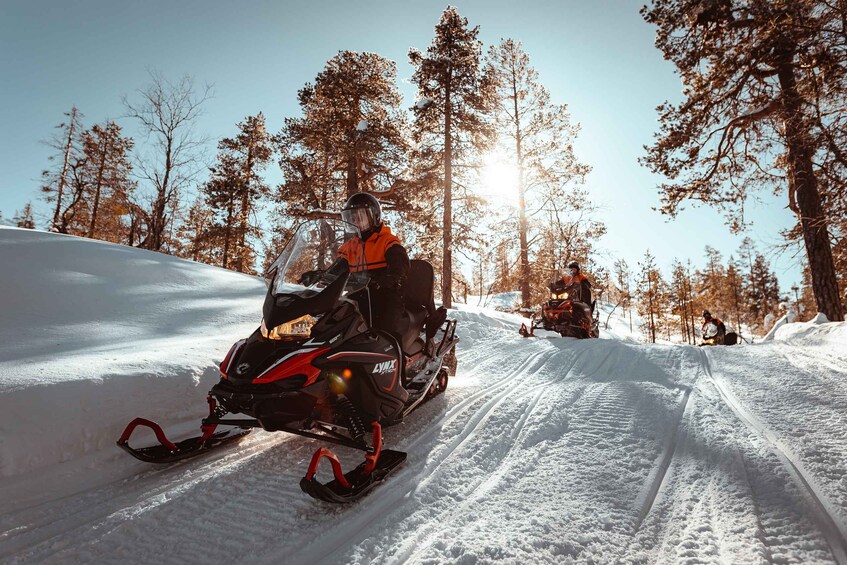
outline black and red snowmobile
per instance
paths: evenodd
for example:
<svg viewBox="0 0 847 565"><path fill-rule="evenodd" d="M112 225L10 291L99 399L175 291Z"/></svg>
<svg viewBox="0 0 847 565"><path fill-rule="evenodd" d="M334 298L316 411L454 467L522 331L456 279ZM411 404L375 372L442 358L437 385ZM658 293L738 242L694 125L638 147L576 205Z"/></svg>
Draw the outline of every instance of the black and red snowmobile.
<svg viewBox="0 0 847 565"><path fill-rule="evenodd" d="M555 331L563 337L586 338L599 338L599 313L596 309L596 300L590 305L569 298L567 291L557 292L551 289L551 298L542 305L540 314L534 313L530 316L529 328L524 322L518 331L524 337L534 337L534 330L543 328L548 331Z"/></svg>
<svg viewBox="0 0 847 565"><path fill-rule="evenodd" d="M255 428L285 432L363 451L365 461L345 475L337 457L326 447L318 448L300 485L304 493L328 502L349 502L366 493L407 457L403 452L383 449L382 428L401 421L422 403L445 390L449 375L455 373L456 320L447 319L447 309L435 307L433 295L434 273L430 263L413 259L404 290L407 328L399 339L390 333L374 329L370 323L368 272L351 267L336 253L341 244L358 233L355 227L337 219L318 219L303 223L265 275L268 286L261 325L247 338L235 343L220 364L220 381L208 392L209 416L201 421L202 435L176 443L169 441L159 425L139 417L128 425L117 445L142 461L167 463L191 457L235 440ZM161 444L142 448L131 447L127 440L138 425L152 428ZM323 485L315 477L320 459L329 458L335 479ZM242 418L227 418L226 414L243 414Z"/></svg>

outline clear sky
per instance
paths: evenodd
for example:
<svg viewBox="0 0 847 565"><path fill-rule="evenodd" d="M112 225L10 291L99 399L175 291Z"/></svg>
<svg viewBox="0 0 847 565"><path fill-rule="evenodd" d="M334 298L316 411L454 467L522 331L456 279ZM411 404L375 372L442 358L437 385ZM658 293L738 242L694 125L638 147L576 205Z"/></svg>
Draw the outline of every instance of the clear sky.
<svg viewBox="0 0 847 565"><path fill-rule="evenodd" d="M39 172L48 165L49 148L42 144L74 103L85 115L84 126L115 118L140 142L133 123L122 117L121 95L130 95L148 82L147 69L155 69L174 79L185 73L214 86L215 98L208 102L197 128L214 140L234 133L235 124L246 116L264 111L271 132L280 130L284 117L298 115L296 92L322 69L325 62L339 50L372 51L396 61L407 108L415 101L407 55L409 47L427 48L446 1L249 1L198 0L128 2L109 0L4 0L0 24L0 210L7 219L32 199L42 225L50 212L39 196ZM598 245L616 257L624 257L634 269L648 247L667 271L674 257L704 264L703 247L707 243L723 251L725 257L736 251L742 236L730 236L717 212L691 206L672 222L651 209L659 203L656 187L661 180L636 163L657 128L655 107L665 99L680 100L681 81L653 44L654 31L639 15L640 0L577 0L543 1L459 0L455 4L472 25L478 25L486 48L507 36L521 41L556 103L568 103L573 119L583 127L576 147L580 159L594 167L587 184L595 201L601 205L609 232ZM771 259L784 292L800 278L799 262L789 254L775 255L772 248L781 241L778 231L793 224L783 198L764 195L762 202L747 207L755 225L748 234ZM280 179L276 165L269 167L268 178L275 182Z"/></svg>

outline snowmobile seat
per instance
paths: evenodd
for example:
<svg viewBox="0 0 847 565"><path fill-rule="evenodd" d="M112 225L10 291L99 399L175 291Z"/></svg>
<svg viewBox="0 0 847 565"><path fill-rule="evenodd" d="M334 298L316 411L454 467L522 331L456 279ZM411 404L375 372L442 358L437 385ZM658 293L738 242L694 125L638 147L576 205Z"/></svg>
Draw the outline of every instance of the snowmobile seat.
<svg viewBox="0 0 847 565"><path fill-rule="evenodd" d="M402 345L404 351L408 354L413 354L423 349L424 343L420 338L420 334L428 319L436 311L434 303L434 270L429 262L415 259L410 261L410 269L403 288L405 300L405 306L409 320L409 325L403 336Z"/></svg>
<svg viewBox="0 0 847 565"><path fill-rule="evenodd" d="M406 281L403 289L407 308L412 307L423 307L427 315L431 315L436 311L434 300L434 270L432 266L429 262L422 260L414 259L410 261L410 267Z"/></svg>

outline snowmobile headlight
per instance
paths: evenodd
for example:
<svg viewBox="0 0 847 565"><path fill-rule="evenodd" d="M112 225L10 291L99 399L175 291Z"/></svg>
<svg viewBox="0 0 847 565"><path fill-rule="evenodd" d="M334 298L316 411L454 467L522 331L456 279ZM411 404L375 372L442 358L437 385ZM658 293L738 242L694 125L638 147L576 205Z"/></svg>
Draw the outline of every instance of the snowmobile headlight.
<svg viewBox="0 0 847 565"><path fill-rule="evenodd" d="M309 315L305 315L298 318L279 325L269 330L263 318L260 328L260 332L264 338L274 340L281 340L291 338L310 337L312 327L316 323L317 319Z"/></svg>

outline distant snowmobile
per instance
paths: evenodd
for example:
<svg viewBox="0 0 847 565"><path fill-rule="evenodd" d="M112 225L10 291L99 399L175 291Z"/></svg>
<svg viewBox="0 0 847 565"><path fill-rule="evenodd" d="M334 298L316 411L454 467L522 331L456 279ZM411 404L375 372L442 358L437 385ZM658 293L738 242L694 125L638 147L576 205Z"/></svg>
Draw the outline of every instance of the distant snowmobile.
<svg viewBox="0 0 847 565"><path fill-rule="evenodd" d="M552 290L551 298L542 305L540 314L532 313L530 320L530 325L522 324L519 333L524 337L534 337L535 329L543 328L545 330L558 332L562 337L589 338L599 338L599 312L596 308L596 300L592 302L591 307L584 303L569 299L567 292L558 293Z"/></svg>
<svg viewBox="0 0 847 565"><path fill-rule="evenodd" d="M738 342L738 337L736 333L732 332L727 333L724 323L718 318L713 318L711 314L708 310L703 310L704 321L702 328L703 342L700 346L709 345L707 346L724 345L734 345Z"/></svg>
<svg viewBox="0 0 847 565"><path fill-rule="evenodd" d="M216 448L249 433L252 428L286 432L364 451L366 460L351 472L343 473L337 456L322 446L315 453L300 486L309 496L331 502L350 502L365 494L406 458L406 453L382 448L382 427L399 422L425 401L446 390L449 374L455 374L456 321L448 319L446 308L435 308L433 293L434 272L429 262L413 260L404 289L408 326L400 341L388 332L371 329L369 312L362 312L354 298L368 292L368 271L350 268L346 259L336 254L341 244L359 233L355 227L340 220L319 219L302 224L265 276L269 289L264 302L262 326L249 337L235 343L220 365L221 380L208 392L209 416L201 422L202 435L175 444L169 441L159 425L139 417L128 425L117 445L140 460L156 463L177 461ZM152 427L161 445L133 449L127 441L138 425ZM335 480L322 485L315 477L320 459L329 458ZM250 418L226 419L227 413L244 414ZM228 431L216 432L219 426L231 426Z"/></svg>

